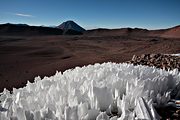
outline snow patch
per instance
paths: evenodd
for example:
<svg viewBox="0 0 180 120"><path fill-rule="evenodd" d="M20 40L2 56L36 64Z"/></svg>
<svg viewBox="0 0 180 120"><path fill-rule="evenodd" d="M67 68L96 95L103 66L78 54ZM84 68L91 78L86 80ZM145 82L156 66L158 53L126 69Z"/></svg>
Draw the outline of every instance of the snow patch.
<svg viewBox="0 0 180 120"><path fill-rule="evenodd" d="M170 54L173 56L179 56L180 58L180 53L176 54Z"/></svg>

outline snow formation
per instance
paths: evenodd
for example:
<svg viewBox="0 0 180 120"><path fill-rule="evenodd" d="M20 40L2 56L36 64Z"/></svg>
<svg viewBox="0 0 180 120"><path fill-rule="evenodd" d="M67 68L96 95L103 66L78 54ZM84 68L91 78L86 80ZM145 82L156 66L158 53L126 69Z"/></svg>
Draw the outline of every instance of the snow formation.
<svg viewBox="0 0 180 120"><path fill-rule="evenodd" d="M170 54L173 56L180 56L180 53L176 54Z"/></svg>
<svg viewBox="0 0 180 120"><path fill-rule="evenodd" d="M68 70L63 73L57 72L54 76L41 78L36 76L34 83L28 82L25 88L13 89L12 95L8 90L4 90L1 94L0 99L0 120L9 120L9 118L12 120L123 120L146 119L158 120L159 116L156 111L154 107L163 107L170 100L172 92L176 89L179 84L180 79L180 75L178 70L168 71L163 70L145 66L134 66L130 64L102 63L104 64L98 64L86 66ZM180 96L180 93L176 94Z"/></svg>

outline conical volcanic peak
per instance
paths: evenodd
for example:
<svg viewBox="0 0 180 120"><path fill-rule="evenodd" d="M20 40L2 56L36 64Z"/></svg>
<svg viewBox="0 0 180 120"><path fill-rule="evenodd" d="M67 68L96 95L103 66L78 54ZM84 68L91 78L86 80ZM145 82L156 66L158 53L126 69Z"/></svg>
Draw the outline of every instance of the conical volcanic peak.
<svg viewBox="0 0 180 120"><path fill-rule="evenodd" d="M86 30L73 21L69 20L69 21L64 22L60 25L56 28L58 28L63 30L64 31L72 30L75 31L79 32L83 32Z"/></svg>

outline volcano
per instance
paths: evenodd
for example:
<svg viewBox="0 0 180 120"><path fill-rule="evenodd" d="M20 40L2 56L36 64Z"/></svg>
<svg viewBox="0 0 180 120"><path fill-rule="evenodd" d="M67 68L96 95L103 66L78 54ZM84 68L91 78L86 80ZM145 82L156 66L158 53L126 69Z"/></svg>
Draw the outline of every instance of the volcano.
<svg viewBox="0 0 180 120"><path fill-rule="evenodd" d="M64 34L81 34L86 30L73 21L70 20L70 21L63 22L61 25L57 26L57 28L62 29L64 32Z"/></svg>

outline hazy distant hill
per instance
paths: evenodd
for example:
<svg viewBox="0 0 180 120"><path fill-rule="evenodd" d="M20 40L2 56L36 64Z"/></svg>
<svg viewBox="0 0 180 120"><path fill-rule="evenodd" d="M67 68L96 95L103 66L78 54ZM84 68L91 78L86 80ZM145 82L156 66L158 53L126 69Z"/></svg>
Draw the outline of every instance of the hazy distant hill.
<svg viewBox="0 0 180 120"><path fill-rule="evenodd" d="M38 26L31 26L24 24L13 24L7 23L9 24L1 24L0 27L0 35L18 35L22 36L29 35L27 36L40 35L62 35L63 31L57 28L46 27Z"/></svg>
<svg viewBox="0 0 180 120"><path fill-rule="evenodd" d="M167 29L161 36L164 37L171 37L180 38L180 25L178 26L176 26L172 28Z"/></svg>
<svg viewBox="0 0 180 120"><path fill-rule="evenodd" d="M169 28L167 29L151 30L144 29L138 28L127 28L113 29L109 29L103 28L88 30L85 32L84 31L84 35L99 36L134 36L155 37L176 38L180 38L180 26L176 26L176 27Z"/></svg>
<svg viewBox="0 0 180 120"><path fill-rule="evenodd" d="M63 22L61 25L57 26L57 28L62 29L64 32L64 34L81 34L86 30L73 21L65 21L67 22Z"/></svg>

